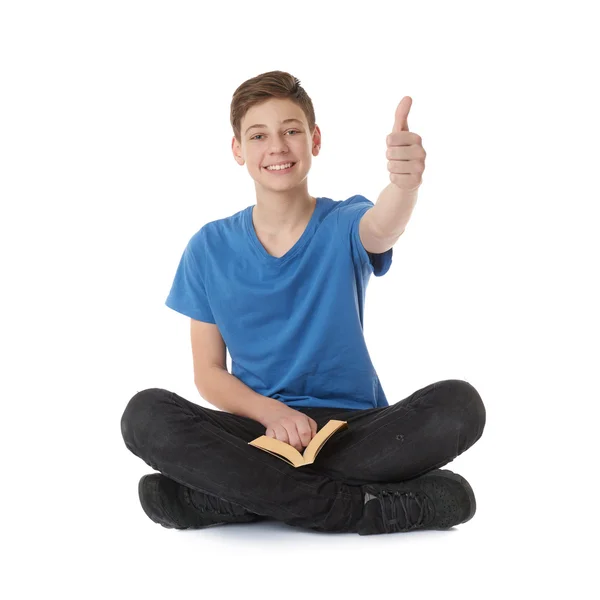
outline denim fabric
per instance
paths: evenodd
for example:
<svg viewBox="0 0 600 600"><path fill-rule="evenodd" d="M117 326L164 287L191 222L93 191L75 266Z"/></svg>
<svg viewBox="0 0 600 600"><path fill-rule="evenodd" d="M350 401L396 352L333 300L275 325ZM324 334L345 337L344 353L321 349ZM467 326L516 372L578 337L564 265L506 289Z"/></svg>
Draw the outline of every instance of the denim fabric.
<svg viewBox="0 0 600 600"><path fill-rule="evenodd" d="M328 532L354 532L363 510L362 484L377 482L397 482L411 479L448 463L474 444L482 435L486 418L486 411L479 393L467 381L451 379L434 383L389 406L362 410L314 407L295 408L317 421L319 431L330 419L346 420L349 427L335 433L322 448L313 464L295 468L280 459L247 443L266 432L260 423L249 418L203 407L165 389L153 388L140 391L131 398L122 416L121 430L127 448L154 469L186 486L245 507L250 512L279 520L293 526Z"/></svg>

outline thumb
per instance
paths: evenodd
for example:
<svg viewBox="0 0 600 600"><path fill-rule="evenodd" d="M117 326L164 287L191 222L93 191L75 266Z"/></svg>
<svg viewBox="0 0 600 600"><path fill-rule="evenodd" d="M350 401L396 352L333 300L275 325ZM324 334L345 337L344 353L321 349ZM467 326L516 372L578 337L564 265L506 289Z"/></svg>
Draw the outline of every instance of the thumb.
<svg viewBox="0 0 600 600"><path fill-rule="evenodd" d="M392 133L397 132L405 131L409 131L408 122L408 116L412 103L412 98L409 96L405 96L401 101L398 106L395 113L395 120L393 128Z"/></svg>

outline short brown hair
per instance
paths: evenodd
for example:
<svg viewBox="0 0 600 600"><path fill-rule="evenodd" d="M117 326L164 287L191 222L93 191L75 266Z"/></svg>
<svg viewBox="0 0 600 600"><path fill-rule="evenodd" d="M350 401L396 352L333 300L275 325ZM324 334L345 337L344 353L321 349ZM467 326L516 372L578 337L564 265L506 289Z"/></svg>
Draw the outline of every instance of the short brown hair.
<svg viewBox="0 0 600 600"><path fill-rule="evenodd" d="M279 98L288 98L301 107L306 117L311 134L315 131L315 115L312 101L297 78L286 72L280 71L271 71L259 75L244 82L236 90L233 95L230 111L230 120L236 140L241 144L241 133L240 129L242 119L251 107L261 103L272 97Z"/></svg>

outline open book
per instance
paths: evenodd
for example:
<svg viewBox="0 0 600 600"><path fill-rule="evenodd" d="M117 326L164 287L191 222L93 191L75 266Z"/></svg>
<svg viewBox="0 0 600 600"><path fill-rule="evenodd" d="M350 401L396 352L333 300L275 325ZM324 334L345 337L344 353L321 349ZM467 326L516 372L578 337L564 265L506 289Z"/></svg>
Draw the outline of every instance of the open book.
<svg viewBox="0 0 600 600"><path fill-rule="evenodd" d="M315 435L307 446L302 455L293 446L271 437L263 435L249 442L249 444L267 452L287 462L295 468L313 463L318 453L326 442L336 431L347 427L347 421L330 419Z"/></svg>

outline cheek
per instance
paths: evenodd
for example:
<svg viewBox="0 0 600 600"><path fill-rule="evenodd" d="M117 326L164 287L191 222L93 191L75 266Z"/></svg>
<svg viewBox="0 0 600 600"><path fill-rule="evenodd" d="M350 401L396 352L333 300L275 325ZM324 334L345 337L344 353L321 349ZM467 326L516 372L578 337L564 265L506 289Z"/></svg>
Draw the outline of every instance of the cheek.
<svg viewBox="0 0 600 600"><path fill-rule="evenodd" d="M250 169L260 170L263 158L254 154L248 153L246 156L246 163Z"/></svg>

